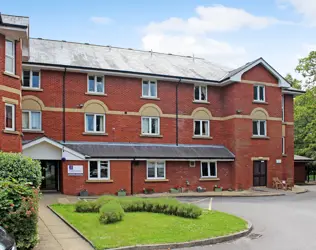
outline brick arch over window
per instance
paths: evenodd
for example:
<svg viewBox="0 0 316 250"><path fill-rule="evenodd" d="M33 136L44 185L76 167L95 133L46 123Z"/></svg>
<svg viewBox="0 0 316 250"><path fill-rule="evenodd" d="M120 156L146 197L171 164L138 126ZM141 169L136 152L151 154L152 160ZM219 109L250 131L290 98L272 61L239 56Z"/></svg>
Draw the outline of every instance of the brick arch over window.
<svg viewBox="0 0 316 250"><path fill-rule="evenodd" d="M162 111L161 110L157 105L153 104L146 104L144 105L140 108L139 113L142 116L153 116L160 117L162 115Z"/></svg>
<svg viewBox="0 0 316 250"><path fill-rule="evenodd" d="M108 108L102 101L96 100L90 100L84 103L83 109L85 113L100 113L98 114L106 113L108 112Z"/></svg>
<svg viewBox="0 0 316 250"><path fill-rule="evenodd" d="M251 115L250 115L252 119L265 120L267 120L269 118L269 114L268 113L265 109L261 108L255 108L251 113Z"/></svg>
<svg viewBox="0 0 316 250"><path fill-rule="evenodd" d="M196 108L192 113L192 115L191 115L193 119L207 120L211 120L212 116L211 112L208 109L200 107L201 108Z"/></svg>
<svg viewBox="0 0 316 250"><path fill-rule="evenodd" d="M29 95L22 97L22 109L25 110L38 110L40 111L44 109L45 107L44 102L43 104L42 100L37 97Z"/></svg>

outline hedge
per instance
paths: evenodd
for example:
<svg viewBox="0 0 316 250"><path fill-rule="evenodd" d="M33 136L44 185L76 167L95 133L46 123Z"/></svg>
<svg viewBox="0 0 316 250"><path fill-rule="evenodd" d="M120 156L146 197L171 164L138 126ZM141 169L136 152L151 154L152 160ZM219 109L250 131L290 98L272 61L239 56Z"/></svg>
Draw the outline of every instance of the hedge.
<svg viewBox="0 0 316 250"><path fill-rule="evenodd" d="M79 201L76 205L76 212L99 212L100 205L109 203L113 201L117 201L121 206L124 212L146 212L161 213L183 217L188 218L198 218L202 213L202 209L195 205L182 203L175 199L171 198L148 198L126 197L102 196L98 200L89 202L85 201Z"/></svg>
<svg viewBox="0 0 316 250"><path fill-rule="evenodd" d="M22 154L16 153L8 153L0 152L0 179L14 179L20 182L26 182L37 188L40 186L42 178L41 167L39 161L33 160L31 158L23 156Z"/></svg>
<svg viewBox="0 0 316 250"><path fill-rule="evenodd" d="M100 209L100 218L99 216L100 223L107 224L117 222L122 220L124 216L124 211L121 206L115 199L104 204Z"/></svg>
<svg viewBox="0 0 316 250"><path fill-rule="evenodd" d="M18 181L0 180L0 226L6 229L8 233L12 235L15 239L19 250L29 249L33 248L36 244L38 240L37 224L38 220L38 209L39 193L39 189L29 186L24 183L18 183Z"/></svg>

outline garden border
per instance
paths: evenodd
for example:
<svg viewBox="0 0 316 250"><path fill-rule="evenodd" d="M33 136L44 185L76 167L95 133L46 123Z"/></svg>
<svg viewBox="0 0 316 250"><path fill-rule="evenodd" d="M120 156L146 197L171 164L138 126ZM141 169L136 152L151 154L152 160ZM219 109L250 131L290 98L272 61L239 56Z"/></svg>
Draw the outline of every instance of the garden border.
<svg viewBox="0 0 316 250"><path fill-rule="evenodd" d="M197 246L212 245L229 241L235 240L248 235L252 231L253 227L252 223L250 221L246 220L243 218L247 223L247 229L244 230L239 232L228 235L205 239L186 242L174 243L153 244L145 245L125 246L127 247L112 248L106 249L109 250L156 250L164 248L168 249L169 248L173 249L174 248L194 247ZM87 239L83 234L73 226L65 219L51 207L48 205L47 207L66 224L71 228L83 239L87 242L95 249L95 247L92 242Z"/></svg>

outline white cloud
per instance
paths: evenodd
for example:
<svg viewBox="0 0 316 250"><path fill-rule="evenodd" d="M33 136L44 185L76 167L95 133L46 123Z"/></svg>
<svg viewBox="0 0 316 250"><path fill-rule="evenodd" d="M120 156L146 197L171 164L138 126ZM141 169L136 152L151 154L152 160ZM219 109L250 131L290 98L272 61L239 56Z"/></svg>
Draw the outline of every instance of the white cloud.
<svg viewBox="0 0 316 250"><path fill-rule="evenodd" d="M151 50L158 52L172 53L176 54L187 55L206 58L213 62L217 62L226 66L233 68L241 65L246 62L246 52L243 47L233 46L228 43L224 42L220 42L216 40L209 38L201 36L179 35L150 34L149 34L142 38L142 43L145 50Z"/></svg>
<svg viewBox="0 0 316 250"><path fill-rule="evenodd" d="M222 5L213 5L209 7L200 6L195 9L197 16L192 17L185 19L173 17L161 22L151 22L146 28L146 32L181 32L195 34L202 34L217 31L217 32L234 31L238 30L242 28L261 29L273 24L280 23L284 23L273 17L255 16L242 9L226 7Z"/></svg>
<svg viewBox="0 0 316 250"><path fill-rule="evenodd" d="M90 20L91 21L96 24L100 24L104 25L109 24L113 21L111 18L105 17L91 17Z"/></svg>
<svg viewBox="0 0 316 250"><path fill-rule="evenodd" d="M314 0L277 0L277 4L284 6L284 4L287 4L293 6L296 10L296 11L304 16L305 20L308 24L312 26L316 26L316 1Z"/></svg>

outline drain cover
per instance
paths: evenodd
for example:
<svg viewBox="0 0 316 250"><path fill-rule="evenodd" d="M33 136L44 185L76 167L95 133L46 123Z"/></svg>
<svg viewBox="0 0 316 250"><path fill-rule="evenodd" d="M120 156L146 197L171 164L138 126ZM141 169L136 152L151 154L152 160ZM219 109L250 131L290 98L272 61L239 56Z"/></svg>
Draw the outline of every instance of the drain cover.
<svg viewBox="0 0 316 250"><path fill-rule="evenodd" d="M259 234L251 233L253 234L249 234L248 237L249 238L252 240L254 240L259 238L263 235Z"/></svg>

